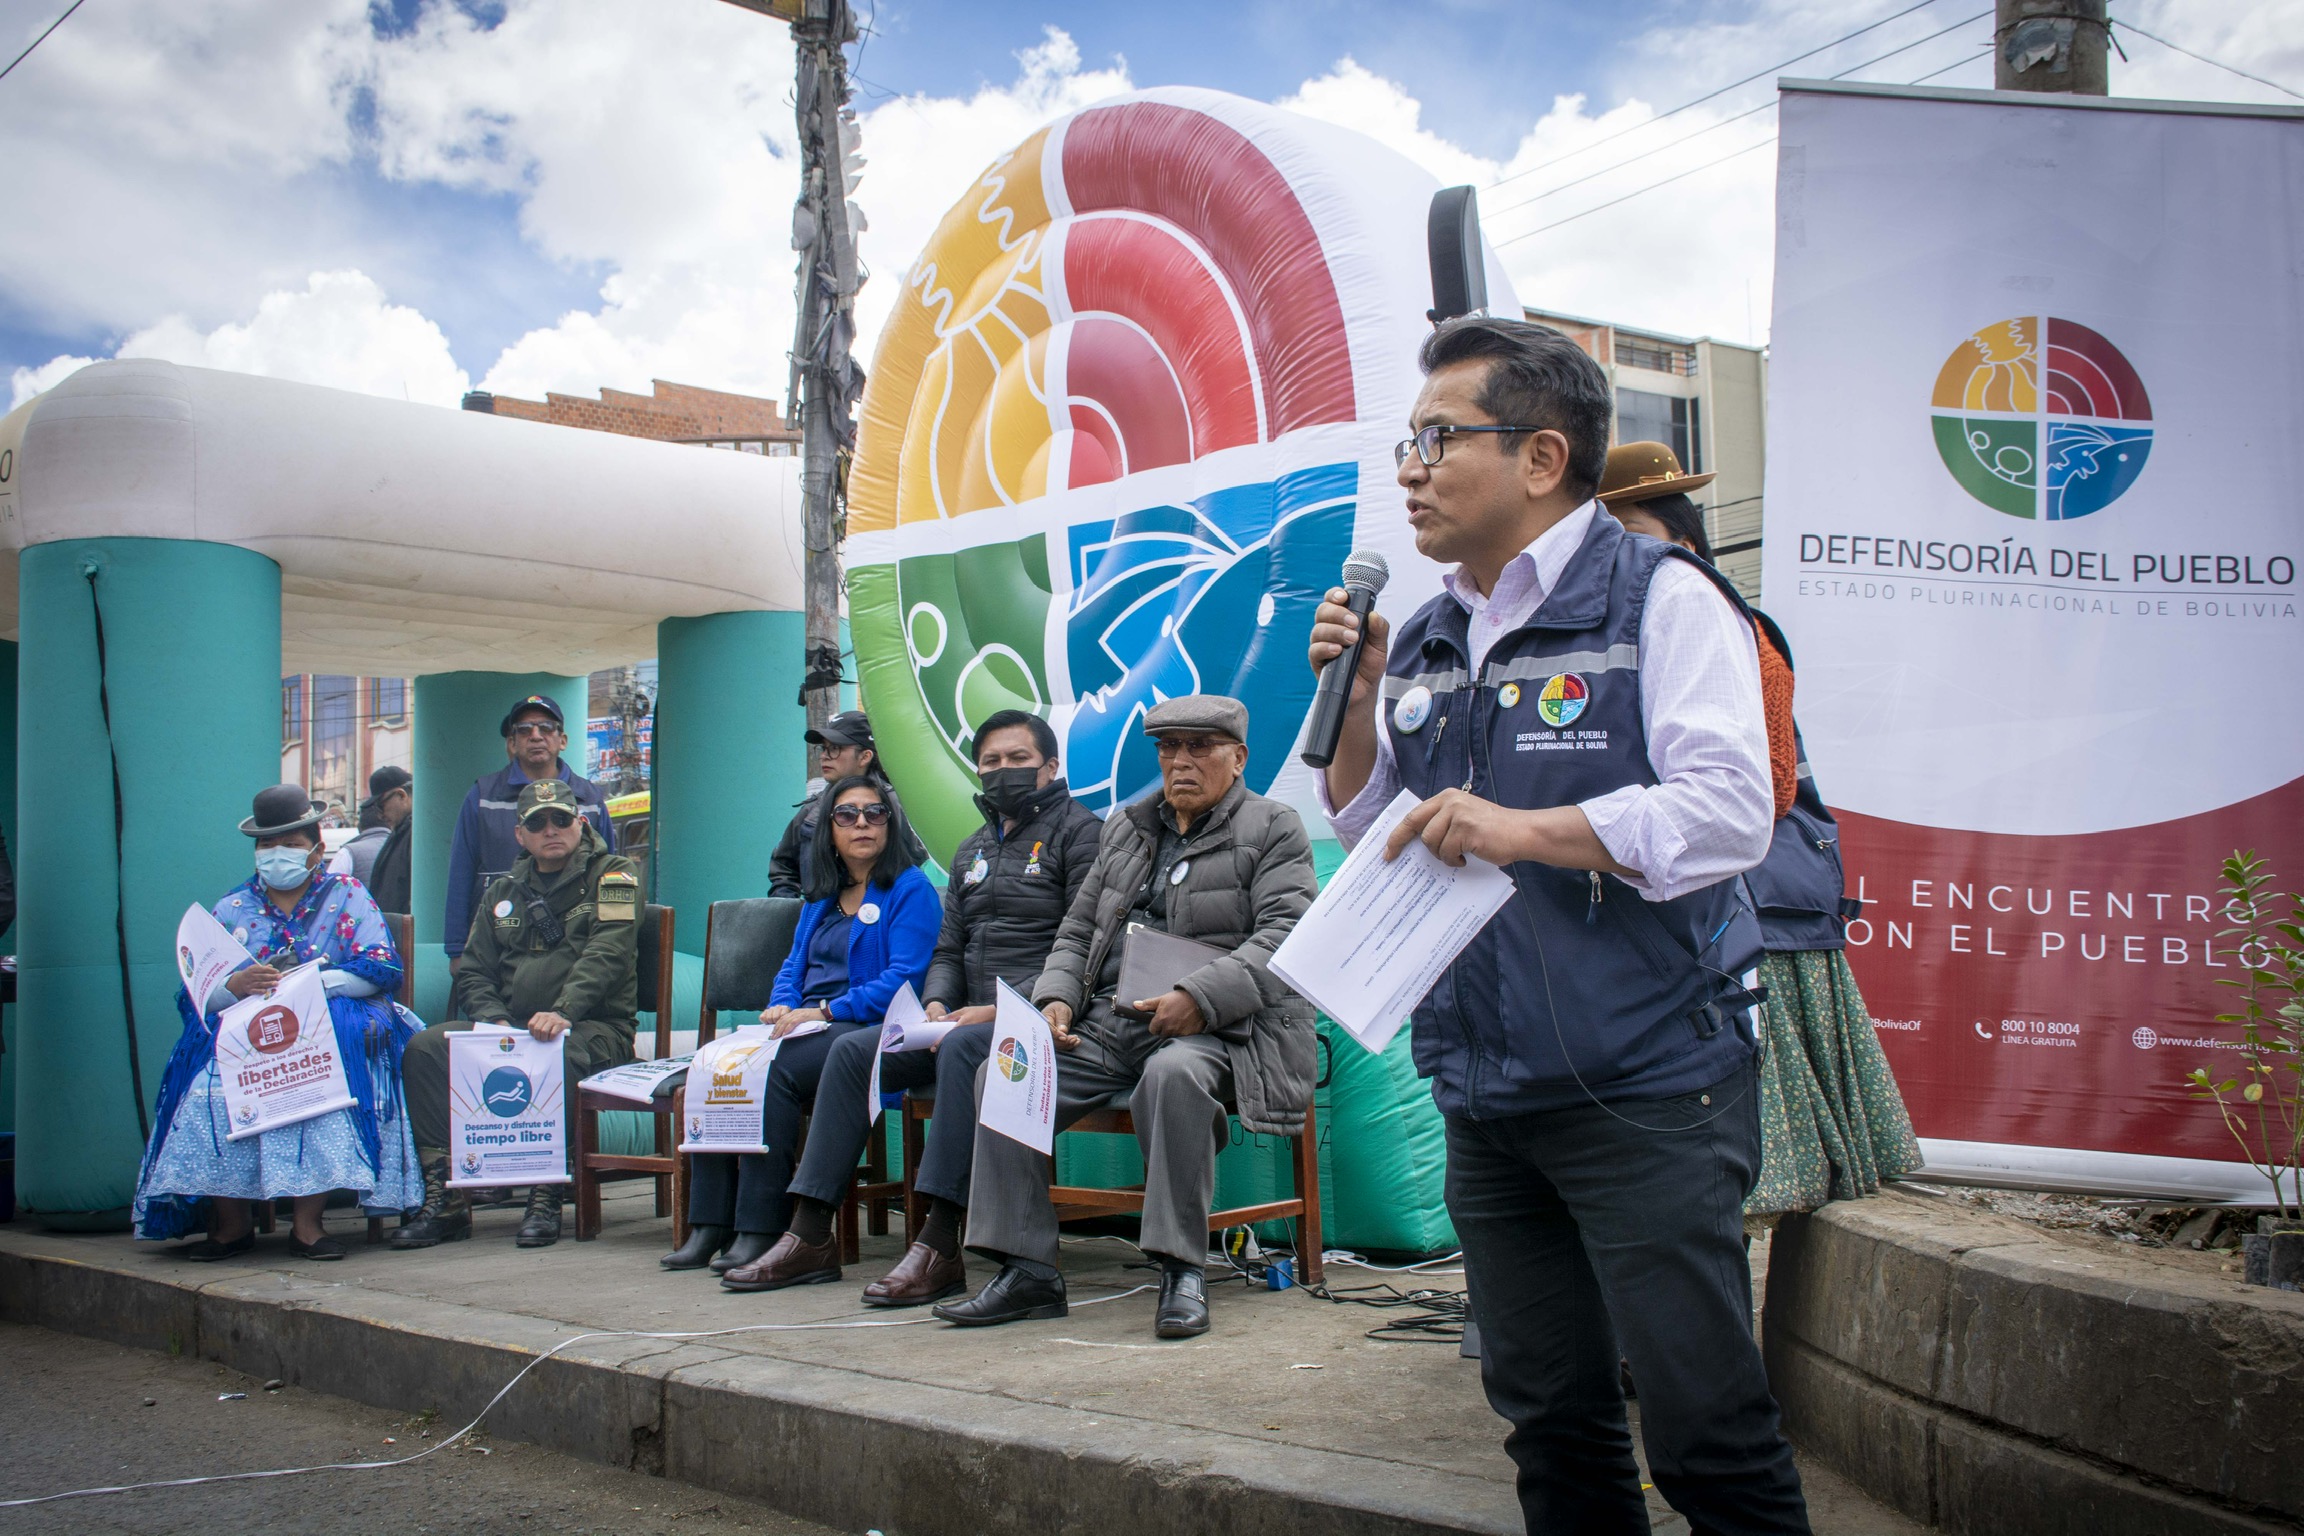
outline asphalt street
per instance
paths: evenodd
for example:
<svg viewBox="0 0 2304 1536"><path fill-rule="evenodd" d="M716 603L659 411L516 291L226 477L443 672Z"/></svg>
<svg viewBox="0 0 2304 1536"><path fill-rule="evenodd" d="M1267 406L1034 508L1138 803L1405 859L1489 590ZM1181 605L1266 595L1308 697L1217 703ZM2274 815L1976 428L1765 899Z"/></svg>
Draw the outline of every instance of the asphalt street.
<svg viewBox="0 0 2304 1536"><path fill-rule="evenodd" d="M19 1325L0 1326L0 1499L148 1480L410 1455L457 1428L290 1387L267 1391L264 1382L217 1366ZM410 1466L138 1492L0 1510L0 1536L39 1533L456 1533L611 1532L632 1536L834 1536L828 1528L785 1516L755 1503L480 1435Z"/></svg>

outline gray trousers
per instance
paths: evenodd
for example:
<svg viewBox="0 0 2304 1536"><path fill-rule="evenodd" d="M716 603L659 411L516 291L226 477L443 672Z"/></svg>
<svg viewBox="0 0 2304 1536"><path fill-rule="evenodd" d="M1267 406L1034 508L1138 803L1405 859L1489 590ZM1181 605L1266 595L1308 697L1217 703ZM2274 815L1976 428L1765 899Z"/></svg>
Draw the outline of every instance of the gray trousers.
<svg viewBox="0 0 2304 1536"><path fill-rule="evenodd" d="M1130 1107L1147 1172L1140 1244L1148 1253L1198 1265L1205 1261L1217 1155L1228 1135L1225 1105L1234 1085L1224 1042L1208 1034L1162 1040L1110 1015L1107 1004L1097 1004L1080 1024L1081 1046L1059 1056L1055 1121L1058 1131L1132 1090ZM967 1234L969 1248L997 1259L1018 1258L1054 1265L1059 1251L1049 1159L1005 1135L979 1126L975 1140ZM984 1069L978 1068L976 1093L981 1102Z"/></svg>

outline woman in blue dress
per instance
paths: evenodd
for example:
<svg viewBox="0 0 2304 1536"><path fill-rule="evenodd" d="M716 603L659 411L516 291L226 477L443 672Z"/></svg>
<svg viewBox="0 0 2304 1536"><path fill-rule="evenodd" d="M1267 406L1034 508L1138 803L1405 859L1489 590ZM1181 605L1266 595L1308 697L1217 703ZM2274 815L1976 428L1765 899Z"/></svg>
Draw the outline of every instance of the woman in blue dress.
<svg viewBox="0 0 2304 1536"><path fill-rule="evenodd" d="M342 1259L346 1250L321 1230L322 1209L331 1190L352 1189L372 1215L420 1205L424 1189L399 1091L401 1051L422 1024L392 1000L403 966L381 912L360 882L323 871L319 827L325 808L298 786L283 784L260 792L239 830L254 840L256 874L217 903L212 914L255 958L196 1005L180 987L176 996L185 1027L165 1074L134 1206L137 1236L158 1241L204 1231L204 1240L181 1251L194 1260L212 1261L247 1252L254 1245L254 1202L295 1197L290 1252L309 1259ZM227 1107L214 1065L218 1014L241 998L272 991L284 971L317 959L354 1105L238 1141L228 1139Z"/></svg>
<svg viewBox="0 0 2304 1536"><path fill-rule="evenodd" d="M827 787L821 798L812 854L803 864L810 884L791 950L774 983L771 1006L759 1016L782 1042L767 1075L763 1121L765 1154L693 1154L690 1158L690 1239L661 1261L667 1269L714 1268L728 1289L750 1291L840 1277L836 1256L795 1279L787 1266L763 1266L777 1251L778 1238L793 1231L818 1254L829 1231L828 1207L803 1199L796 1210L788 1192L803 1121L812 1107L832 1043L850 1032L879 1026L890 1001L904 984L922 987L942 923L941 897L909 856L909 831L893 799L875 778L850 775Z"/></svg>

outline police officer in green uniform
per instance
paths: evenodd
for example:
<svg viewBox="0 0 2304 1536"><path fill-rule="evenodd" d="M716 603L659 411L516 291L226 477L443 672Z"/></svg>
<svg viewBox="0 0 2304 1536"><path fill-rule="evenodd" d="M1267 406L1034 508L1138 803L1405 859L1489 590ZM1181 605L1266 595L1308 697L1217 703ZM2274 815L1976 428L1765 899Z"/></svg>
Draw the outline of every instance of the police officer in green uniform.
<svg viewBox="0 0 2304 1536"><path fill-rule="evenodd" d="M464 951L453 964L453 998L462 1020L428 1027L408 1043L403 1061L403 1085L427 1192L424 1207L393 1239L394 1248L422 1248L470 1237L470 1212L463 1191L447 1188L449 1124L448 1034L484 1022L525 1027L537 1040L565 1039L569 1149L575 1146L573 1086L581 1079L634 1059L641 885L634 863L607 850L567 782L546 778L523 785L518 798L516 838L522 851L510 872L486 887ZM549 1246L560 1236L561 1185L534 1185L516 1240L521 1247Z"/></svg>

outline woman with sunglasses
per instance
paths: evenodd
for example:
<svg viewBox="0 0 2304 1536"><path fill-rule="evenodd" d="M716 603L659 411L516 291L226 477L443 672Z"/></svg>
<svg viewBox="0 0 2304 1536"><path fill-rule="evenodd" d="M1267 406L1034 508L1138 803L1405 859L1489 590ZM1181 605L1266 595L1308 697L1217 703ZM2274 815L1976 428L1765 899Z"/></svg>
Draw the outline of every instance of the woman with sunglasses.
<svg viewBox="0 0 2304 1536"><path fill-rule="evenodd" d="M794 1170L794 1150L831 1046L846 1033L879 1026L890 1000L907 981L917 992L924 983L941 923L941 899L906 851L910 844L900 811L876 779L854 774L829 785L822 797L806 871L811 882L792 946L761 1018L782 1042L767 1078L763 1154L698 1154L691 1156L690 1240L662 1261L667 1269L690 1269L710 1264L730 1290L746 1291L839 1279L838 1264L791 1278L774 1278L764 1262L789 1227L795 1239L821 1247L830 1238L826 1208L812 1202L796 1213L786 1192Z"/></svg>

